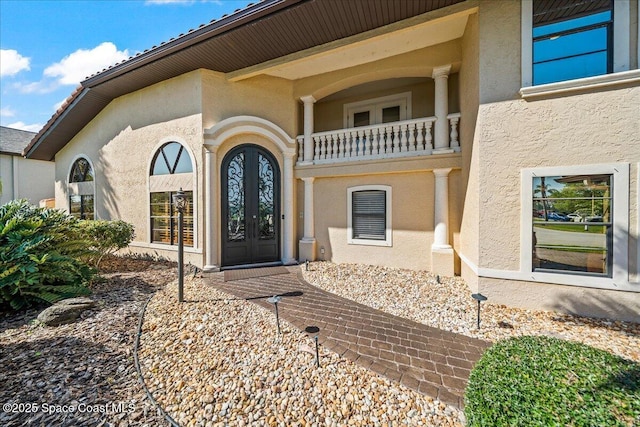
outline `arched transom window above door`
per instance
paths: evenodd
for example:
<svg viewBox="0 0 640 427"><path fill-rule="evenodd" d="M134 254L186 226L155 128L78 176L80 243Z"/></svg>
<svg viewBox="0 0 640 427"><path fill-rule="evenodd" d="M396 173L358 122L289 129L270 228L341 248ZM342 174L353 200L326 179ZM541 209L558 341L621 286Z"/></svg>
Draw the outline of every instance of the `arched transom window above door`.
<svg viewBox="0 0 640 427"><path fill-rule="evenodd" d="M178 214L173 202L173 196L178 190L182 189L187 197L188 204L183 216L184 222L184 246L195 246L194 239L194 185L193 162L186 148L178 142L168 142L161 146L154 154L150 169L149 185L150 199L150 242L159 244L172 245L178 245Z"/></svg>
<svg viewBox="0 0 640 427"><path fill-rule="evenodd" d="M86 220L93 220L95 217L95 207L94 192L95 192L93 167L87 158L83 157L79 157L73 163L70 171L68 180L69 202L69 214L79 219Z"/></svg>

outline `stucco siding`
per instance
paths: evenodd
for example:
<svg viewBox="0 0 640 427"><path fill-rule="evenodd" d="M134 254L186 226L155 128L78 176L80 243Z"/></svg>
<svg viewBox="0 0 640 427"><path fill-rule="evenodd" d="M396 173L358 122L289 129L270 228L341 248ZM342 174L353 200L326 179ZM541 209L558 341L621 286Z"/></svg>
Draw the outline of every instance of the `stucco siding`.
<svg viewBox="0 0 640 427"><path fill-rule="evenodd" d="M54 178L55 166L53 162L26 159L20 156L13 156L1 154L0 157L0 179L2 183L2 190L0 193L0 206L14 199L27 199L31 204L38 205L40 200L54 197Z"/></svg>
<svg viewBox="0 0 640 427"><path fill-rule="evenodd" d="M284 79L268 76L260 76L237 82L229 82L223 74L201 69L203 91L202 96L203 128L208 129L225 119L237 116L255 116L270 121L284 130L289 136L295 137L297 130L298 101L293 98L293 82Z"/></svg>
<svg viewBox="0 0 640 427"><path fill-rule="evenodd" d="M433 233L434 175L429 172L414 172L416 173L327 178L315 179L314 184L315 223L318 258L340 263L361 263L373 265L382 265L421 270L429 270L431 266L431 245L433 241ZM392 247L349 244L347 236L347 188L362 185L387 185L391 187L392 197ZM326 253L321 254L321 247Z"/></svg>
<svg viewBox="0 0 640 427"><path fill-rule="evenodd" d="M196 203L196 251L201 250L203 243L203 204L198 202L198 195L202 193L202 180L199 176L202 170L202 119L199 113L201 92L198 72L192 72L115 99L68 144L56 156L56 206L68 210L68 178L71 165L79 155L88 158L95 168L95 213L97 219L121 219L134 224L136 235L132 248L141 251L154 252L150 240L149 195L149 177L151 162L156 151L166 142L175 141L184 145L192 158L196 187L183 190L193 190ZM193 249L187 249L186 260L201 266L201 255L192 253ZM165 248L161 245L157 245L160 252Z"/></svg>

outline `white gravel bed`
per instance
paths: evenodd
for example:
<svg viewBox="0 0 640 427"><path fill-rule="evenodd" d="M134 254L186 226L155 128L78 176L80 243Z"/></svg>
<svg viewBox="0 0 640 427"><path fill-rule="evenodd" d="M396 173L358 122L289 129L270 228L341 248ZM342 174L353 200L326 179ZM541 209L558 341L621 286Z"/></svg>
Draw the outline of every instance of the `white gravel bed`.
<svg viewBox="0 0 640 427"><path fill-rule="evenodd" d="M321 348L321 368L315 366L314 344L312 338L281 320L282 336L277 334L274 313L247 301L235 299L204 284L202 279L190 278L185 283L185 304L177 303L177 285L173 283L155 295L147 307L140 344L139 356L145 381L154 396L167 412L182 426L252 425L259 426L389 426L393 425L428 426L464 426L463 412L391 381Z"/></svg>
<svg viewBox="0 0 640 427"><path fill-rule="evenodd" d="M310 264L310 271L301 270L306 281L320 288L371 307L434 327L494 342L508 337L527 335L548 335L582 342L635 361L640 361L640 324L579 317L547 311L528 310L508 307L486 301L481 304L481 328L477 330L477 303L462 278L443 277L438 285L435 275L429 273L384 267L349 264L335 264L328 262L315 262Z"/></svg>

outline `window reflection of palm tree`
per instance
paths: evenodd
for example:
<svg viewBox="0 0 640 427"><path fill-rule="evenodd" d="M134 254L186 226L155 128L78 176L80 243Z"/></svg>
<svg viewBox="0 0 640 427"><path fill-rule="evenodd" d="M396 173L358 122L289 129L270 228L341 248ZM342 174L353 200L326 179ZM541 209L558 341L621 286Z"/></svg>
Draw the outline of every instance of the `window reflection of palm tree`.
<svg viewBox="0 0 640 427"><path fill-rule="evenodd" d="M548 187L545 183L545 177L540 177L540 184L536 186L534 191L534 195L539 193L542 200L543 211L543 215L544 221L548 221L548 207L546 197L547 199L547 193Z"/></svg>

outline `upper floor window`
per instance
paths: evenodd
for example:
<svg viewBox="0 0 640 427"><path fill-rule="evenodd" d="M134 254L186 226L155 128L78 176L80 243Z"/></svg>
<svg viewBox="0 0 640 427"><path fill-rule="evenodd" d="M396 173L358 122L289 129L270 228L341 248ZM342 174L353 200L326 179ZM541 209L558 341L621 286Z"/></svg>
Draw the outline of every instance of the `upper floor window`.
<svg viewBox="0 0 640 427"><path fill-rule="evenodd" d="M533 0L533 84L537 85L606 74L613 72L613 5L611 0L586 0L578 2L566 1L551 2L547 0Z"/></svg>
<svg viewBox="0 0 640 427"><path fill-rule="evenodd" d="M153 161L152 170L152 175L160 175L184 173L192 172L192 164L189 155L181 144L174 142L169 142L161 147L161 149L157 152Z"/></svg>
<svg viewBox="0 0 640 427"><path fill-rule="evenodd" d="M78 158L74 163L72 167L69 179L70 183L80 182L93 181L93 172L90 164L87 159L83 158Z"/></svg>
<svg viewBox="0 0 640 427"><path fill-rule="evenodd" d="M361 101L350 103L344 105L344 127L349 128L401 121L411 117L411 91L399 94Z"/></svg>

